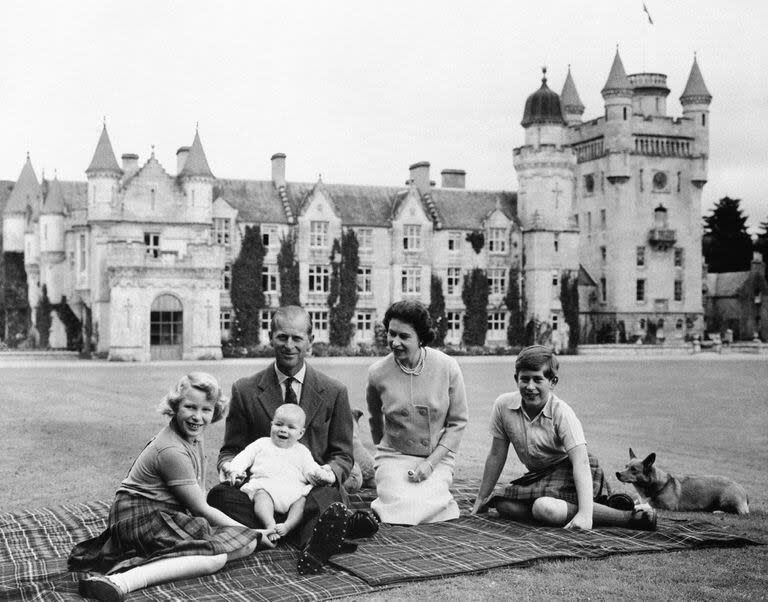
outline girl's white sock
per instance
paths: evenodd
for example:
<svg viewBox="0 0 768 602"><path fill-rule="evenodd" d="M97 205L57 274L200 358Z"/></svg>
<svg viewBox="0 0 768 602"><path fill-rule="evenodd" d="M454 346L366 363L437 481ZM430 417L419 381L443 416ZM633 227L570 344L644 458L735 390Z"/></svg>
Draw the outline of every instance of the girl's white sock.
<svg viewBox="0 0 768 602"><path fill-rule="evenodd" d="M207 555L184 556L165 558L118 573L107 576L126 594L150 586L168 582L211 574L221 569L227 561L226 553L213 556Z"/></svg>

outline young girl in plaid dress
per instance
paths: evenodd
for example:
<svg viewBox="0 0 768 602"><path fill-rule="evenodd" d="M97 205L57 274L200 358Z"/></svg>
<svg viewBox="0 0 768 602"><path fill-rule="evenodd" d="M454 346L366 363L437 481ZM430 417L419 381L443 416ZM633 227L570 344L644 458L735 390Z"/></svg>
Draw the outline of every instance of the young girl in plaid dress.
<svg viewBox="0 0 768 602"><path fill-rule="evenodd" d="M571 408L554 394L553 390L558 381L558 361L549 347L535 345L522 350L515 361L515 379L519 391L501 395L494 403L491 420L492 444L485 465L483 477L472 513L480 513L493 506L502 517L525 521L535 520L546 524L573 529L590 529L594 526L619 526L649 530L656 529L656 516L652 510L620 509L597 503L596 499L611 501L609 486L596 458L588 453L582 425ZM491 496L505 463L510 442L528 472L508 485L500 495Z"/></svg>
<svg viewBox="0 0 768 602"><path fill-rule="evenodd" d="M201 436L209 423L219 421L226 413L228 402L215 378L203 372L194 372L182 378L160 404L159 411L171 417L170 423L151 440L137 458L118 489L109 514L107 529L100 535L76 545L69 557L69 569L75 571L95 571L102 574L92 574L80 580L80 595L101 600L120 601L129 592L156 584L210 574L222 568L227 561L249 555L260 546L275 547L268 538L272 531L249 529L207 504L204 491L204 455Z"/></svg>

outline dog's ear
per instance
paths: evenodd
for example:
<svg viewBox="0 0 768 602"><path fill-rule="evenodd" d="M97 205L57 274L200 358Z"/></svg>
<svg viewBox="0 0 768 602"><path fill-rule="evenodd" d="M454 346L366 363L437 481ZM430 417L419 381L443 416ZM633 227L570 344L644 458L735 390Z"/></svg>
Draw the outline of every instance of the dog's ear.
<svg viewBox="0 0 768 602"><path fill-rule="evenodd" d="M635 459L636 457L635 453L633 452L632 448L629 448L629 455L630 459Z"/></svg>
<svg viewBox="0 0 768 602"><path fill-rule="evenodd" d="M651 453L643 460L642 464L643 462L644 469L648 469L654 464L656 457L655 453Z"/></svg>

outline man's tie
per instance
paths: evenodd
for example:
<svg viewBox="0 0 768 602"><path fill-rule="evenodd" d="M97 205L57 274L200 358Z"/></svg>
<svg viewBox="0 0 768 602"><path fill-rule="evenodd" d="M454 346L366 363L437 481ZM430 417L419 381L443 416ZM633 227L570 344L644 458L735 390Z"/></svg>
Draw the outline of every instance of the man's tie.
<svg viewBox="0 0 768 602"><path fill-rule="evenodd" d="M284 403L298 404L296 394L292 387L292 383L295 379L293 377L289 377L284 380L285 388L285 394Z"/></svg>

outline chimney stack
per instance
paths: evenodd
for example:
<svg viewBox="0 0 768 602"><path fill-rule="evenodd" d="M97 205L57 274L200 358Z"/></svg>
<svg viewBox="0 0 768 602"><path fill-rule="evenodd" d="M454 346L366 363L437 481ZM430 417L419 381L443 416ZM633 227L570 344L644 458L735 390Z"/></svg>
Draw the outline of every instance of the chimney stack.
<svg viewBox="0 0 768 602"><path fill-rule="evenodd" d="M180 174L182 171L189 153L190 147L188 146L183 146L178 149L176 153L177 159L177 174Z"/></svg>
<svg viewBox="0 0 768 602"><path fill-rule="evenodd" d="M286 163L286 155L283 153L276 153L271 156L272 174L272 182L277 189L286 185L285 171Z"/></svg>
<svg viewBox="0 0 768 602"><path fill-rule="evenodd" d="M122 167L125 177L128 177L134 174L138 169L138 155L133 153L126 153L121 156L122 162Z"/></svg>
<svg viewBox="0 0 768 602"><path fill-rule="evenodd" d="M430 192L431 186L429 173L430 163L427 161L423 161L412 164L409 169L410 171L410 181L414 184L421 194L426 194Z"/></svg>
<svg viewBox="0 0 768 602"><path fill-rule="evenodd" d="M445 169L441 171L442 181L442 188L448 188L465 189L465 180L466 174L465 170L459 169Z"/></svg>

